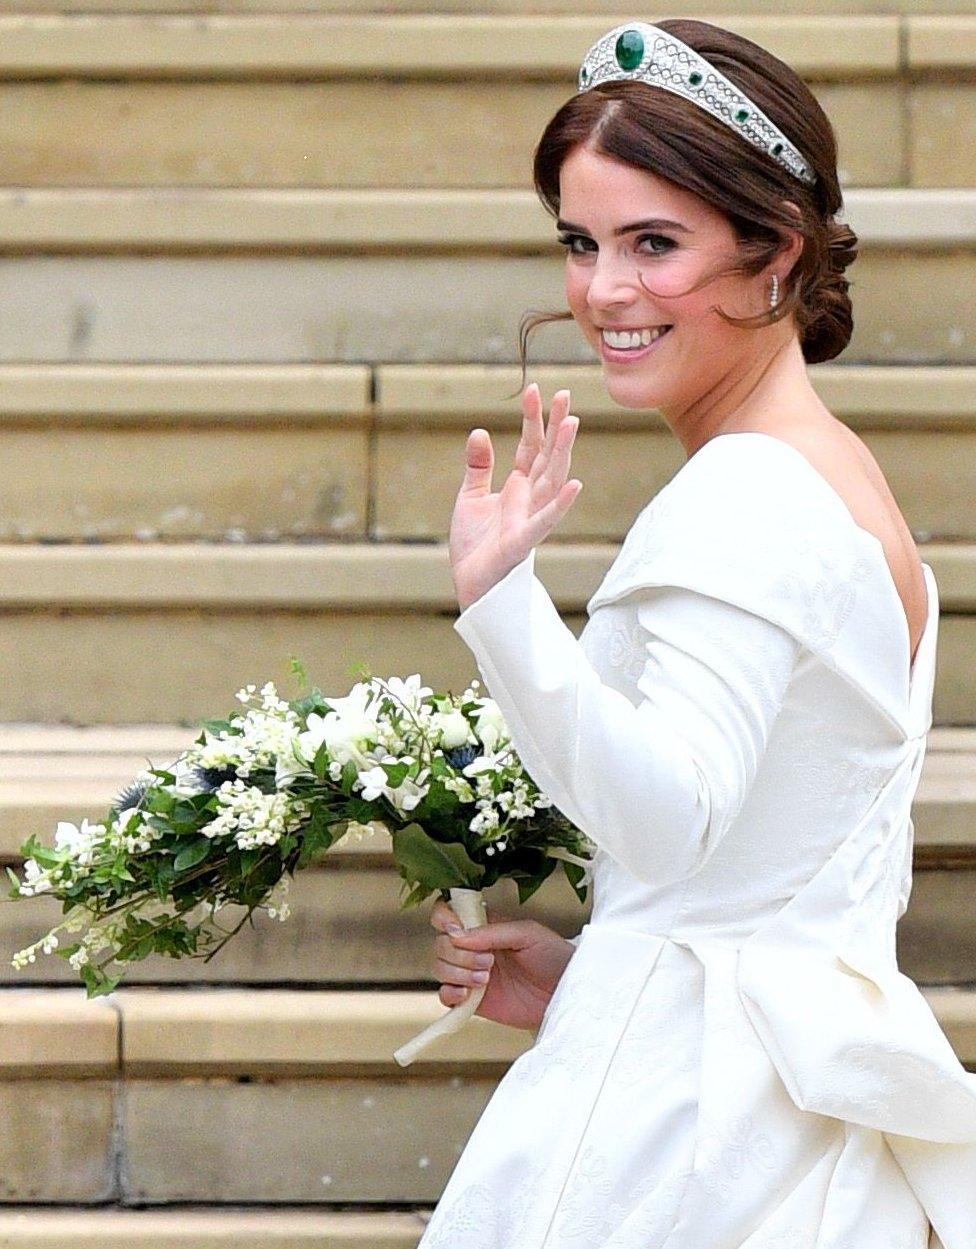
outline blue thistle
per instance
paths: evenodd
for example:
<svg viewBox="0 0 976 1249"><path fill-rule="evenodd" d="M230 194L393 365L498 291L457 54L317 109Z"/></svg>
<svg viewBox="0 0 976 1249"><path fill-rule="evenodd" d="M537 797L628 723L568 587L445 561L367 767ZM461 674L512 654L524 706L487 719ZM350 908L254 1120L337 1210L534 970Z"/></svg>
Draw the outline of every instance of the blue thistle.
<svg viewBox="0 0 976 1249"><path fill-rule="evenodd" d="M445 750L444 756L447 761L455 770L460 771L471 763L481 753L476 745L463 745Z"/></svg>
<svg viewBox="0 0 976 1249"><path fill-rule="evenodd" d="M195 766L192 770L192 774L197 782L206 790L214 791L225 782L234 780L238 774L232 766L216 767L207 767Z"/></svg>
<svg viewBox="0 0 976 1249"><path fill-rule="evenodd" d="M149 779L136 779L121 790L115 800L115 808L120 812L131 808L140 806L152 785L155 778Z"/></svg>

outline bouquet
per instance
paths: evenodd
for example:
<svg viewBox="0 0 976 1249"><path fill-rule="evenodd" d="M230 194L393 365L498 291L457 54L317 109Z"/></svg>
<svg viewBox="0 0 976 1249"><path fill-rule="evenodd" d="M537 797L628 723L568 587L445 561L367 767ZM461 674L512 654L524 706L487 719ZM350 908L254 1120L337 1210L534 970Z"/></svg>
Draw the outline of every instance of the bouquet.
<svg viewBox="0 0 976 1249"><path fill-rule="evenodd" d="M575 893L585 903L594 846L534 785L512 747L497 703L479 695L477 679L460 696L422 686L419 675L383 680L359 668L360 679L345 697L331 698L314 688L290 702L280 698L273 682L237 691L242 708L224 719L204 722L199 737L172 765L141 772L99 822L59 823L52 847L31 836L23 846L23 879L8 867L12 899L48 894L62 903L63 919L36 942L13 956L13 966L25 969L40 953L56 953L80 973L89 998L113 991L131 964L152 954L210 959L260 910L282 921L288 916L287 888L294 873L342 841L361 840L385 829L402 883L400 909L416 906L436 890L451 903L466 928L487 923L482 892L504 876L515 879L522 904L561 863ZM486 990L483 985L393 1055L405 1066L437 1036L455 1031L474 1013ZM293 665L308 690L303 668Z"/></svg>

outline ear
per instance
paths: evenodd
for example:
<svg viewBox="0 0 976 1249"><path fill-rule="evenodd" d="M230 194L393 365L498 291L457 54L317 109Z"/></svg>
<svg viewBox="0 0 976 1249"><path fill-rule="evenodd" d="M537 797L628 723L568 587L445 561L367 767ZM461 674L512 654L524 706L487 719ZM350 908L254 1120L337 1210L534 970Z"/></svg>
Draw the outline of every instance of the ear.
<svg viewBox="0 0 976 1249"><path fill-rule="evenodd" d="M786 235L777 255L777 269L785 259L786 263L784 277L790 273L802 253L804 245L804 237L799 228L795 229L787 228ZM791 215L795 217L798 223L802 222L802 213L798 206L791 201L783 201L783 205Z"/></svg>

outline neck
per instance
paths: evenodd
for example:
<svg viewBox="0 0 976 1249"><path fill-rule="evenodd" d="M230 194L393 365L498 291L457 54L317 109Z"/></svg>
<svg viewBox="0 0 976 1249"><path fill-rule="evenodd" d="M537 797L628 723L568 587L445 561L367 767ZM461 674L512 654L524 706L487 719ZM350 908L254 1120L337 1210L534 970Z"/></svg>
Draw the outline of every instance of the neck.
<svg viewBox="0 0 976 1249"><path fill-rule="evenodd" d="M752 429L774 433L787 427L834 419L814 391L796 334L791 332L771 349L757 355L734 372L723 375L716 383L683 408L663 411L662 415L673 430L689 458L711 438L719 434Z"/></svg>

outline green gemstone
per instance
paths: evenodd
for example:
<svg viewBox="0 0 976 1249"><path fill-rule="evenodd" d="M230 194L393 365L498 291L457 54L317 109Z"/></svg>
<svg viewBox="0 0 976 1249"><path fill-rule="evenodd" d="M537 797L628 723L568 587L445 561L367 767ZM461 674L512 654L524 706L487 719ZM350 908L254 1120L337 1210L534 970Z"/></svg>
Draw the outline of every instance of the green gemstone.
<svg viewBox="0 0 976 1249"><path fill-rule="evenodd" d="M632 71L640 65L644 55L644 41L640 31L630 29L623 32L619 37L615 46L615 57L620 68L626 71Z"/></svg>
<svg viewBox="0 0 976 1249"><path fill-rule="evenodd" d="M689 81L691 85L696 86L700 85L703 77L701 73L697 71L694 71L689 74Z"/></svg>
<svg viewBox="0 0 976 1249"><path fill-rule="evenodd" d="M746 121L749 116L749 110L742 108L736 111L735 116L736 121L741 123Z"/></svg>
<svg viewBox="0 0 976 1249"><path fill-rule="evenodd" d="M580 81L583 86L587 85L590 79L590 72L588 68L584 66L581 70L580 75Z"/></svg>
<svg viewBox="0 0 976 1249"><path fill-rule="evenodd" d="M774 144L772 151L772 155L778 155L783 151L783 145L780 141Z"/></svg>

